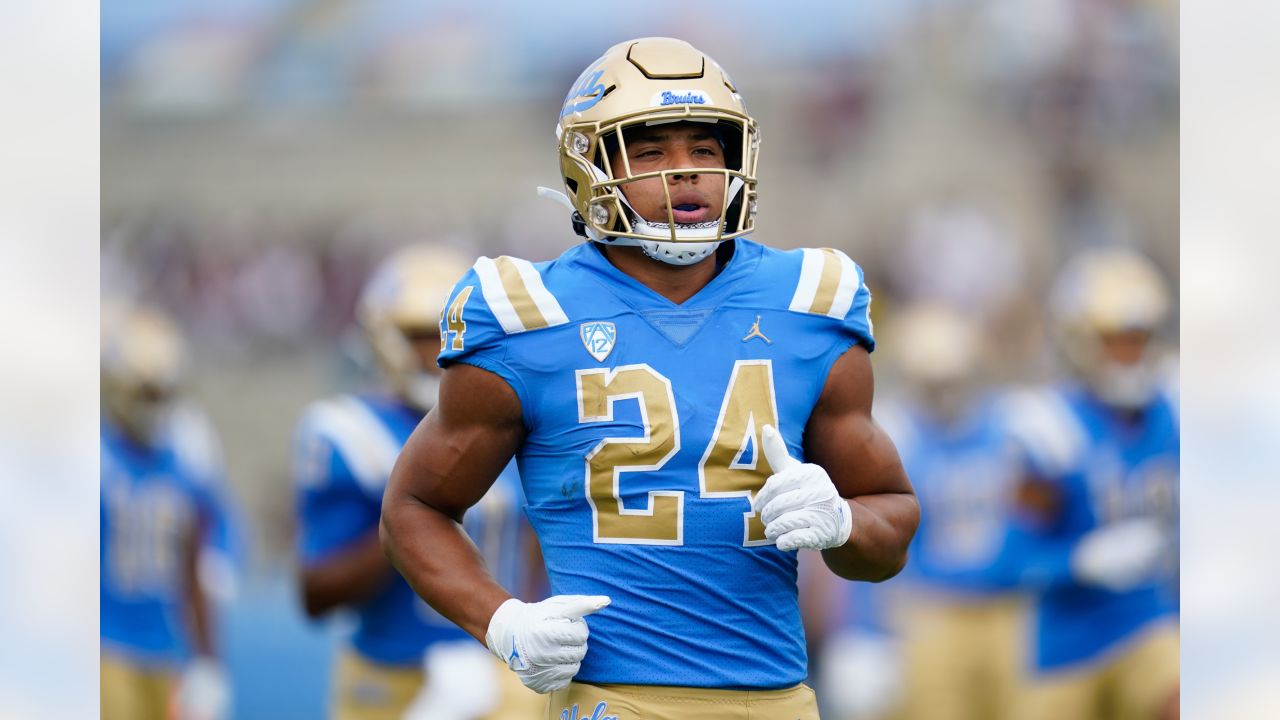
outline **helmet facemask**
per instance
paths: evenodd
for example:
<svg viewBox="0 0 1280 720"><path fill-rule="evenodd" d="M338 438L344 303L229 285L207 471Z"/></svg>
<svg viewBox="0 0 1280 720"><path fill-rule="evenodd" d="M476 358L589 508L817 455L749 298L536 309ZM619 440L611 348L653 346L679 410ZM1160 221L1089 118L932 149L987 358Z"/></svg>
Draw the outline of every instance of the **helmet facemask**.
<svg viewBox="0 0 1280 720"><path fill-rule="evenodd" d="M585 188L566 175L566 185L588 209L582 219L586 235L592 239L611 244L641 246L650 257L673 264L691 264L711 254L720 242L752 232L756 207L754 168L758 139L753 120L721 111L701 111L684 108L677 112L669 110L645 112L598 127L573 126L562 138L564 162L573 164L590 183ZM723 152L724 167L688 167L646 171L634 167L628 152L628 142L648 129L676 123L704 124ZM661 187L664 218L645 218L628 197L628 189L646 181L655 182ZM711 182L704 181L700 201L710 208L705 217L694 220L680 217L681 195L690 191L681 187L682 176L717 177ZM708 185L719 186L715 192L705 192Z"/></svg>

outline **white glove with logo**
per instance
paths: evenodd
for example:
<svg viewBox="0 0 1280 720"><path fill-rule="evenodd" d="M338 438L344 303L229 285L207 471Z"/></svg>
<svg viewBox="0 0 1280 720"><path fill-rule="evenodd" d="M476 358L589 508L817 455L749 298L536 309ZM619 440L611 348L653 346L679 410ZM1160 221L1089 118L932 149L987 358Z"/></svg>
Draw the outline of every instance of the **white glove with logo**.
<svg viewBox="0 0 1280 720"><path fill-rule="evenodd" d="M789 551L804 548L822 550L843 545L852 533L852 515L847 503L838 493L827 472L817 464L801 463L789 455L785 442L778 431L770 424L762 428L762 445L765 456L774 472L756 494L752 502L752 509L758 513L765 526L766 538L776 541L778 549Z"/></svg>
<svg viewBox="0 0 1280 720"><path fill-rule="evenodd" d="M174 716L179 720L223 720L230 715L231 694L229 683L223 670L216 660L208 657L197 657L185 669L181 675L174 699L175 707Z"/></svg>
<svg viewBox="0 0 1280 720"><path fill-rule="evenodd" d="M403 720L471 720L485 716L496 708L500 701L500 682L498 676L500 670L483 647L469 639L464 641L435 643L430 646L424 657L424 686L405 711Z"/></svg>
<svg viewBox="0 0 1280 720"><path fill-rule="evenodd" d="M1168 547L1168 538L1158 521L1152 518L1138 518L1124 521L1095 529L1084 535L1071 554L1070 563L1073 574L1083 583L1096 585L1115 592L1124 592L1154 578Z"/></svg>
<svg viewBox="0 0 1280 720"><path fill-rule="evenodd" d="M566 687L579 669L587 650L588 627L582 618L607 606L612 601L606 596L557 595L537 603L525 603L513 598L502 603L492 617L486 635L486 643L491 651L512 669L526 686L539 693L548 693Z"/></svg>

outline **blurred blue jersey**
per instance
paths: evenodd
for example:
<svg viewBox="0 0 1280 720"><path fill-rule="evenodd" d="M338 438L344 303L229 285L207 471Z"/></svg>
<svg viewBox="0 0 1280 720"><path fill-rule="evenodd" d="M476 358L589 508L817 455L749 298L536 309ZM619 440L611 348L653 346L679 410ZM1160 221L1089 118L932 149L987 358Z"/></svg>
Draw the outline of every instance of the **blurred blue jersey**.
<svg viewBox="0 0 1280 720"><path fill-rule="evenodd" d="M455 288L442 322L442 367L465 362L502 376L519 396L528 432L518 457L531 519L540 539L553 594L608 594L613 604L590 617L591 643L576 679L581 682L780 689L803 681L808 670L797 598L795 552L781 552L764 538L762 524L750 511L749 498L772 472L757 449L763 424L776 424L794 456L803 457L801 437L833 363L854 344L874 348L868 314L870 298L859 269L845 254L829 249L782 252L742 239L729 242L733 254L710 283L683 304L672 303L614 267L594 243L579 244L553 262L534 264L508 257L481 258Z"/></svg>
<svg viewBox="0 0 1280 720"><path fill-rule="evenodd" d="M877 403L876 418L895 443L921 506L921 521L910 548L910 562L893 584L925 584L929 590L960 594L986 594L1009 591L1019 580L1011 567L1018 562L1016 540L1010 536L1011 502L1021 468L1013 453L1000 404L995 397L980 397L971 402L963 416L949 423L939 422L918 408L898 403Z"/></svg>
<svg viewBox="0 0 1280 720"><path fill-rule="evenodd" d="M1126 417L1109 408L1080 386L1068 386L1024 393L1011 404L1018 441L1032 475L1056 485L1063 503L1055 524L1036 529L1037 555L1023 573L1028 582L1046 587L1038 602L1038 667L1049 669L1096 658L1153 621L1176 614L1176 550L1171 552L1164 576L1131 591L1119 593L1075 582L1070 571L1070 555L1077 542L1091 529L1128 519L1151 516L1165 524L1175 538L1177 533L1180 442L1176 399L1162 393L1134 416Z"/></svg>
<svg viewBox="0 0 1280 720"><path fill-rule="evenodd" d="M300 554L304 566L324 561L326 557L377 531L383 494L397 456L424 413L398 401L382 397L344 395L312 404L304 413L295 435L294 470L300 517ZM361 655L385 665L419 665L428 644L471 637L432 609L398 575L379 594L355 610L358 621L352 644ZM463 524L484 555L496 580L515 592L525 556L521 547L518 509L523 501L513 463L505 470L484 499L466 514Z"/></svg>
<svg viewBox="0 0 1280 720"><path fill-rule="evenodd" d="M201 542L221 543L229 550L235 544L229 516L222 497L221 459L212 430L184 409L169 419L154 445L138 445L104 418L100 425L101 480L100 511L100 628L102 647L143 667L171 666L184 660L189 652L189 629L186 624L183 567L184 543L202 522L207 531Z"/></svg>

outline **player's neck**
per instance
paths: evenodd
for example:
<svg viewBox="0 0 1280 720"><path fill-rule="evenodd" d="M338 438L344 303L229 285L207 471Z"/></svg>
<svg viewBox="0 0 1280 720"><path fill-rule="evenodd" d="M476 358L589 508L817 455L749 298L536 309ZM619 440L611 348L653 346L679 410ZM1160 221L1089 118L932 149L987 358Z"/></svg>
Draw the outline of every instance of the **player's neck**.
<svg viewBox="0 0 1280 720"><path fill-rule="evenodd" d="M718 271L717 252L694 264L683 266L674 265L650 258L638 247L600 245L600 249L608 261L621 271L675 304L681 304L697 293L715 277Z"/></svg>

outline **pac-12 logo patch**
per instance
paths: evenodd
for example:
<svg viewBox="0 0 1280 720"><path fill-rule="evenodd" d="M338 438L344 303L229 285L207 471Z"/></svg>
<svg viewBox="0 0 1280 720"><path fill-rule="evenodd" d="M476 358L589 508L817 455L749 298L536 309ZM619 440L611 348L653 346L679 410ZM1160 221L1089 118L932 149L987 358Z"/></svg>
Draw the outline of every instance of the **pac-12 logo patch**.
<svg viewBox="0 0 1280 720"><path fill-rule="evenodd" d="M580 324L580 335L583 343L589 354L599 362L603 362L610 354L615 345L617 333L613 322L605 321L593 321Z"/></svg>

